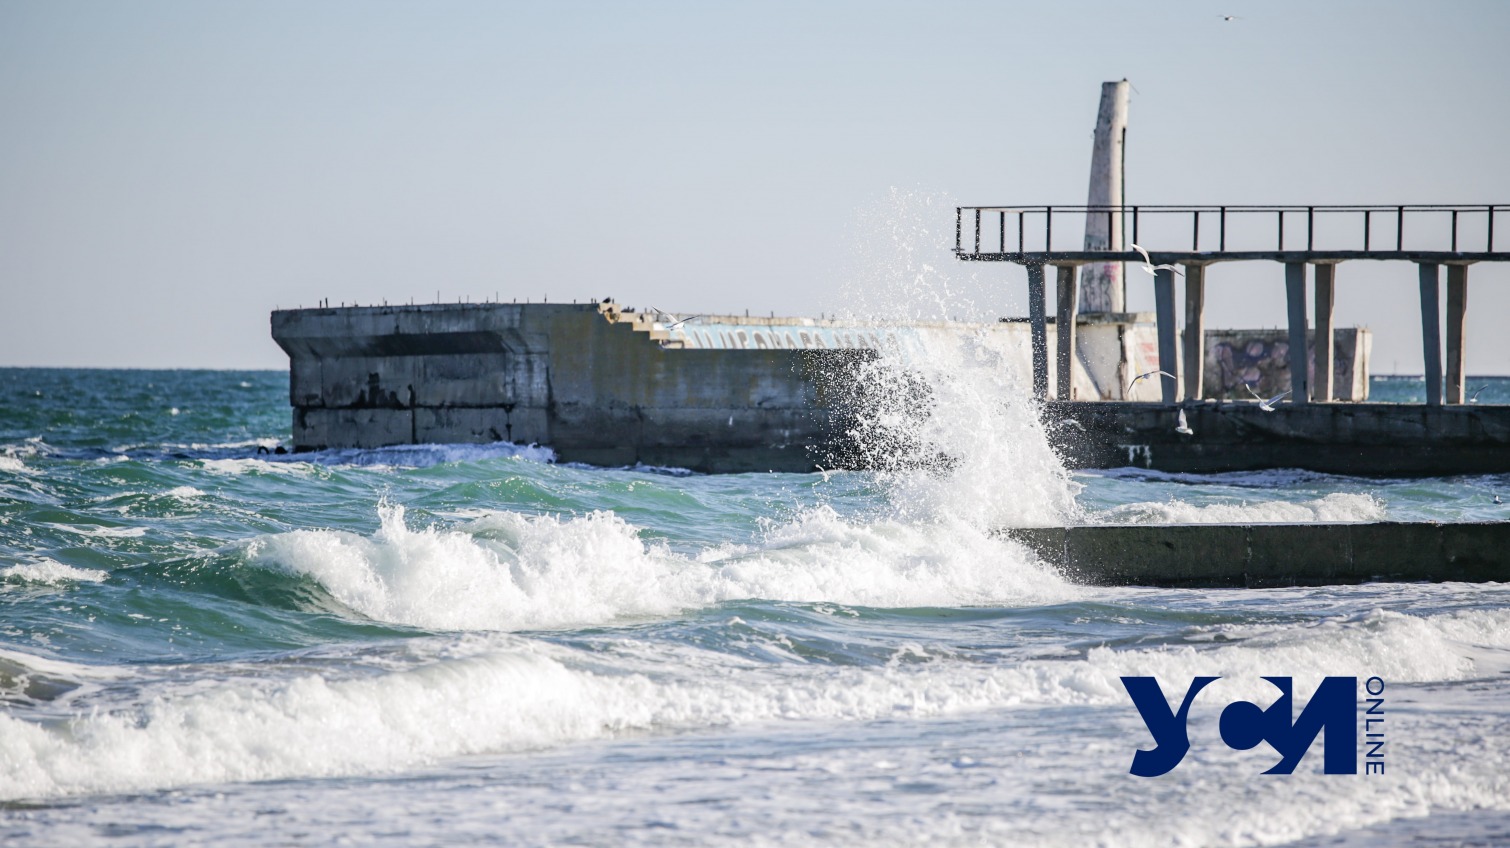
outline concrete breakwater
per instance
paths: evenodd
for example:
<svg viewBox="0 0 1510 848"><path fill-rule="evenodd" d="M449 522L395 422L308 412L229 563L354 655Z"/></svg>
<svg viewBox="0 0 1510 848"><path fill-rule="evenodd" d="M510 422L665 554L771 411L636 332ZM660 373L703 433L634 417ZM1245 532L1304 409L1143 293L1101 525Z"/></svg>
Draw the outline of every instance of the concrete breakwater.
<svg viewBox="0 0 1510 848"><path fill-rule="evenodd" d="M916 322L903 325L803 318L704 316L685 320L663 313L630 311L610 302L581 304L463 304L282 310L272 313L272 336L289 355L294 449L507 441L551 446L562 460L617 467L636 464L683 467L703 472L806 471L855 464L856 454L847 443L853 393L847 363L885 351L957 350L963 339L1020 374L1032 373L1030 328L1023 322ZM1177 406L1121 401L1129 376L1159 367L1153 326L1138 314L1077 320L1075 357L1069 370L1073 396L1101 400L1045 402L1043 419L1065 461L1076 467L1138 466L1169 471L1204 472L1292 467L1361 475L1491 473L1510 471L1510 407L1339 403L1282 405L1266 413L1249 401L1185 402L1191 436L1174 432Z"/></svg>
<svg viewBox="0 0 1510 848"><path fill-rule="evenodd" d="M1502 582L1510 579L1510 522L1477 523L1383 522L1348 524L1280 524L1104 525L1017 529L1006 533L1075 579L1093 584L1225 588L1352 584L1368 582Z"/></svg>
<svg viewBox="0 0 1510 848"><path fill-rule="evenodd" d="M610 466L639 464L683 467L706 472L780 471L801 472L844 464L845 364L883 349L916 350L935 344L957 345L963 333L997 357L1004 368L1029 369L1028 327L1020 323L917 322L903 325L803 318L702 316L684 321L663 313L630 311L612 303L582 304L471 304L282 310L272 313L272 336L289 355L295 450L404 444L509 441L550 446L562 460ZM1086 355L1073 371L1074 388L1081 397L1119 396L1129 369L1148 366L1152 327L1132 316L1086 324L1078 334Z"/></svg>

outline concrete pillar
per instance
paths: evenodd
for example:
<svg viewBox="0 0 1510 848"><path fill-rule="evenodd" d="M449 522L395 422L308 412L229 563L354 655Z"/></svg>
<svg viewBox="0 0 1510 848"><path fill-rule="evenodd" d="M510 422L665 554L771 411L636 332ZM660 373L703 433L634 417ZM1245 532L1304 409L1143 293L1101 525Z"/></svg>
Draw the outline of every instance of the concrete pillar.
<svg viewBox="0 0 1510 848"><path fill-rule="evenodd" d="M1048 375L1045 304L1045 285L1044 270L1042 264L1029 264L1027 268L1029 277L1028 292L1033 370L1033 388L1034 396L1040 399L1046 399L1048 391Z"/></svg>
<svg viewBox="0 0 1510 848"><path fill-rule="evenodd" d="M1074 266L1058 266L1057 271L1056 291L1057 295L1056 328L1057 353L1056 360L1056 398L1062 400L1074 400L1073 383L1073 367L1076 348L1076 307L1078 299L1077 270Z"/></svg>
<svg viewBox="0 0 1510 848"><path fill-rule="evenodd" d="M1333 355L1334 351L1334 287L1336 264L1325 263L1313 265L1315 290L1314 295L1315 337L1313 401L1330 402L1334 397Z"/></svg>
<svg viewBox="0 0 1510 848"><path fill-rule="evenodd" d="M1443 378L1439 302L1439 274L1438 265L1434 263L1418 263L1421 306L1423 355L1426 401L1429 406L1440 406L1442 402L1442 382Z"/></svg>
<svg viewBox="0 0 1510 848"><path fill-rule="evenodd" d="M1162 268L1155 272L1156 315L1160 369L1174 375L1174 379L1161 375L1155 375L1162 388L1162 401L1167 404L1176 403L1178 398L1178 376L1180 372L1178 362L1174 275L1170 269Z"/></svg>
<svg viewBox="0 0 1510 848"><path fill-rule="evenodd" d="M1465 400L1466 362L1465 353L1465 343L1467 292L1467 265L1454 264L1447 266L1446 331L1446 404L1463 404Z"/></svg>
<svg viewBox="0 0 1510 848"><path fill-rule="evenodd" d="M1122 201L1122 151L1127 123L1130 83L1122 81L1103 83L1095 133L1087 205L1091 207L1120 206ZM1125 312L1125 283L1120 262L1086 264L1081 266L1080 285L1082 294L1080 308L1081 313ZM1122 215L1102 210L1088 210L1085 229L1085 250L1124 250L1122 235Z"/></svg>
<svg viewBox="0 0 1510 848"><path fill-rule="evenodd" d="M1302 262L1285 262L1289 345L1289 361L1291 377L1291 393L1289 400L1294 403L1305 403L1309 400L1307 374L1309 363L1307 339L1306 298L1306 263Z"/></svg>
<svg viewBox="0 0 1510 848"><path fill-rule="evenodd" d="M1204 350L1204 265L1191 264L1185 266L1185 293L1184 372L1185 398L1189 400L1200 400L1203 394Z"/></svg>

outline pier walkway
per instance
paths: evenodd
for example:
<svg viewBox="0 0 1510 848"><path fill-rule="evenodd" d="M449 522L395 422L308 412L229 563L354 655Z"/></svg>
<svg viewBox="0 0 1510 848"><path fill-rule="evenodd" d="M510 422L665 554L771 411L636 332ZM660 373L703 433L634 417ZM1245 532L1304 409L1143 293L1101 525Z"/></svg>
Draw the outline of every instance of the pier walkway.
<svg viewBox="0 0 1510 848"><path fill-rule="evenodd" d="M1469 266L1479 262L1510 262L1503 233L1497 248L1495 229L1510 208L1510 204L1296 206L957 206L955 255L963 261L1007 261L1027 266L1035 394L1047 399L1049 383L1044 266L1057 268L1057 375L1068 375L1074 361L1078 266L1124 262L1144 265L1144 256L1130 249L1064 249L1063 242L1082 236L1080 224L1104 223L1118 246L1121 232L1131 231L1130 244L1160 245L1147 251L1154 273L1159 359L1162 369L1174 377L1159 376L1164 404L1176 404L1183 365L1186 400L1201 400L1204 341L1204 298L1207 266L1223 262L1266 261L1284 264L1291 361L1308 361L1307 266L1314 268L1315 385L1310 385L1306 368L1291 368L1291 404L1332 401L1333 306L1338 264L1353 260L1408 261L1418 265L1427 405L1462 404L1465 399L1465 326ZM1181 266L1186 280L1184 357L1179 356L1173 267ZM1446 267L1445 361L1439 300L1442 267Z"/></svg>

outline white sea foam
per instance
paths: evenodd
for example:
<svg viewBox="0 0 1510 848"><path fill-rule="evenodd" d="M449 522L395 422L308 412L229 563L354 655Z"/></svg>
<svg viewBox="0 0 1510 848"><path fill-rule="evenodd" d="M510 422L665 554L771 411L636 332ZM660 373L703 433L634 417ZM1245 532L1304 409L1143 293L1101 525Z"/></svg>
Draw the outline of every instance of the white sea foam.
<svg viewBox="0 0 1510 848"><path fill-rule="evenodd" d="M1174 499L1164 502L1143 502L1120 505L1094 517L1107 523L1205 523L1364 522L1384 520L1386 513L1385 504L1376 497L1366 494L1333 493L1315 500L1300 502L1273 500L1244 500L1206 504L1196 504Z"/></svg>
<svg viewBox="0 0 1510 848"><path fill-rule="evenodd" d="M894 607L940 605L1013 604L1075 597L1079 590L1039 564L1013 542L980 534L965 524L855 523L823 507L768 530L757 544L708 549L694 560L641 540L636 529L610 512L567 518L500 512L485 514L453 529L406 527L403 507L382 505L380 530L370 538L339 531L299 531L260 538L249 545L249 562L312 577L351 609L377 620L436 629L523 629L604 623L622 619L665 615L730 600L753 598Z"/></svg>
<svg viewBox="0 0 1510 848"><path fill-rule="evenodd" d="M109 578L109 573L101 570L76 568L50 559L44 559L0 568L0 581L36 583L54 585L71 582L101 582Z"/></svg>
<svg viewBox="0 0 1510 848"><path fill-rule="evenodd" d="M274 680L264 675L219 681L213 688L189 682L151 684L137 704L112 711L84 710L62 726L0 715L0 798L10 799L138 790L187 784L388 772L462 754L520 750L632 732L663 732L781 721L918 720L936 716L1031 706L1126 707L1121 675L1153 674L1172 683L1206 673L1224 678L1209 688L1211 704L1238 697L1271 702L1277 693L1259 674L1293 675L1302 701L1324 675L1385 676L1392 687L1473 679L1477 672L1454 637L1463 626L1503 644L1510 639L1510 611L1493 611L1468 619L1452 615L1426 618L1380 613L1249 635L1237 644L1175 649L1093 650L1085 658L988 665L953 659L865 668L795 662L764 664L686 646L621 641L608 658L595 651L496 635L446 642L408 668L360 677L332 677L316 673Z"/></svg>
<svg viewBox="0 0 1510 848"><path fill-rule="evenodd" d="M48 526L61 531L73 534L98 538L139 538L146 535L148 528L144 526L125 527L58 524L49 524Z"/></svg>
<svg viewBox="0 0 1510 848"><path fill-rule="evenodd" d="M20 459L13 456L4 455L0 455L0 473L27 474L31 474L35 473L35 469L30 468Z"/></svg>
<svg viewBox="0 0 1510 848"><path fill-rule="evenodd" d="M162 493L166 496L187 500L203 497L205 493L199 489L189 486L179 486Z"/></svg>
<svg viewBox="0 0 1510 848"><path fill-rule="evenodd" d="M272 462L256 459L227 459L210 459L198 460L199 466L209 473L225 476L238 476L251 472L301 475L306 471L297 463Z"/></svg>
<svg viewBox="0 0 1510 848"><path fill-rule="evenodd" d="M426 467L444 463L469 462L502 458L515 458L526 461L551 463L555 461L554 450L534 444L523 445L506 442L479 444L431 444L403 445L366 449L332 449L296 455L297 461L328 465L390 466L399 467Z"/></svg>

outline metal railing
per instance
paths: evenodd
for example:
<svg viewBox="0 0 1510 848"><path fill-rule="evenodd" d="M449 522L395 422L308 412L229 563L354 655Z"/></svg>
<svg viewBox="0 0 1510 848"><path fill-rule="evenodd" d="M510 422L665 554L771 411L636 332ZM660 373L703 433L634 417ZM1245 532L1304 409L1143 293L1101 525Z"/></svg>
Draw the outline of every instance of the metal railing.
<svg viewBox="0 0 1510 848"><path fill-rule="evenodd" d="M956 253L964 255L1051 253L1090 253L1083 246L1083 227L1092 215L1106 214L1108 232L1115 230L1120 215L1124 243L1138 243L1151 226L1157 224L1161 252L1184 251L1170 246L1171 219L1185 216L1189 227L1177 227L1172 232L1189 231L1190 253L1318 251L1322 250L1370 253L1427 250L1456 253L1461 252L1495 253L1495 218L1510 210L1510 204L1416 204L1412 205L1329 205L1295 206L1261 205L1207 206L1155 205L1103 206L1064 206L1030 205L956 207ZM1069 232L1077 236L1077 246L1071 250L1054 250L1054 222L1074 215L1074 224L1061 226L1061 243ZM1336 224L1344 223L1351 232L1343 246L1317 247L1319 231L1327 227L1328 241L1335 241ZM1433 248L1407 247L1407 232L1416 237L1423 233L1434 242ZM1305 246L1286 245L1287 222L1292 243L1303 229ZM1229 236L1240 235L1244 247L1229 249ZM1042 218L1042 242L1037 241L1038 218ZM967 222L971 222L971 240L966 244ZM1204 221L1206 246L1202 247Z"/></svg>

